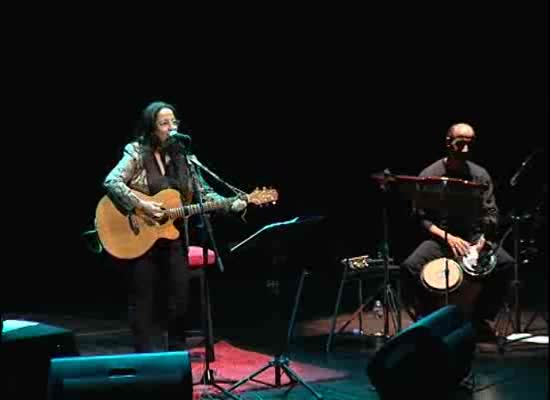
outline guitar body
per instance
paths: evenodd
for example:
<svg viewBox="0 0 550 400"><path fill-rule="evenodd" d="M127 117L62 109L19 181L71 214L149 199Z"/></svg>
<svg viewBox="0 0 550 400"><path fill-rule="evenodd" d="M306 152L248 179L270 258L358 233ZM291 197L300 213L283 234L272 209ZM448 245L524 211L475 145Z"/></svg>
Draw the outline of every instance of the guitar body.
<svg viewBox="0 0 550 400"><path fill-rule="evenodd" d="M96 208L95 223L97 234L104 249L113 256L120 259L134 259L144 254L160 239L174 240L179 238L180 234L173 223L175 219L194 215L204 212L208 212L226 208L235 198L204 202L200 205L189 205L190 199L182 199L180 193L173 189L165 189L153 196L149 196L135 190L131 191L141 199L161 203L164 210L164 216L161 220L156 222L139 212L129 215L119 209L111 199L106 195L101 198ZM273 189L264 189L256 189L251 194L242 195L243 200L256 205L275 204L278 199L278 192Z"/></svg>
<svg viewBox="0 0 550 400"><path fill-rule="evenodd" d="M166 218L155 224L139 213L128 215L118 209L108 196L103 196L96 207L96 227L99 238L106 251L116 258L125 259L134 259L144 254L161 238L173 240L179 238L179 232L175 227L172 219ZM166 209L182 207L180 193L172 189L166 189L153 196L146 195L137 191L131 190L141 199L161 202Z"/></svg>

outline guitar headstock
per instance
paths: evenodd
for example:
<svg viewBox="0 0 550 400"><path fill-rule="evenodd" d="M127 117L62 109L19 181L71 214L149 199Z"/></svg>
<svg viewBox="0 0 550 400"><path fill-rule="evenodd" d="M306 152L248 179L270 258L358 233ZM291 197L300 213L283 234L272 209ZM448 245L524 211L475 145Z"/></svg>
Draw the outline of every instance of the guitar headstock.
<svg viewBox="0 0 550 400"><path fill-rule="evenodd" d="M251 193L247 195L248 202L257 205L261 205L270 203L275 205L278 200L278 193L276 189L269 189L264 187L261 189L257 188Z"/></svg>

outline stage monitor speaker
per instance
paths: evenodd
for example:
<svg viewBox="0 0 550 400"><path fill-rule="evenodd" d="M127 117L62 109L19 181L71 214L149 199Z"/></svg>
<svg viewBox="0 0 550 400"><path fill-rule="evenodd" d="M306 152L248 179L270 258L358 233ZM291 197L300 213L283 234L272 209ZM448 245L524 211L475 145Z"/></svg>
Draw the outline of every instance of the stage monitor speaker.
<svg viewBox="0 0 550 400"><path fill-rule="evenodd" d="M34 321L18 320L3 320L2 342L0 351L2 364L2 385L0 385L0 393L7 395L7 398L32 398L38 400L46 400L48 370L51 358L79 355L74 334L71 330Z"/></svg>
<svg viewBox="0 0 550 400"><path fill-rule="evenodd" d="M403 330L382 346L369 363L367 367L367 374L382 400L402 398L405 393L410 397L444 399L457 389L463 379L467 377L471 369L475 347L475 334L471 322L466 319L464 314L454 305L448 305L434 312Z"/></svg>
<svg viewBox="0 0 550 400"><path fill-rule="evenodd" d="M142 399L165 400L192 400L193 390L192 373L189 354L186 350L175 352L139 353L134 354L106 355L60 358L52 359L48 383L48 400L105 400Z"/></svg>

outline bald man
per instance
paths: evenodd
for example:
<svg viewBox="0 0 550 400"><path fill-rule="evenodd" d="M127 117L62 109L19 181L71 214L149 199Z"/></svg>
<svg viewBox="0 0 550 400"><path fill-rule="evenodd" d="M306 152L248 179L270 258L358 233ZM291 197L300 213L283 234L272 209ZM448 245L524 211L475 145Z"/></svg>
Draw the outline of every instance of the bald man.
<svg viewBox="0 0 550 400"><path fill-rule="evenodd" d="M428 262L445 257L454 260L461 260L473 246L480 251L488 247L481 237L494 244L497 239L498 217L498 207L495 199L493 180L485 168L469 160L476 137L473 127L465 123L456 123L449 128L446 135L447 156L436 161L422 171L419 177L442 177L455 178L481 184L485 187L473 204L464 202L435 209L415 209L415 214L425 235L424 240L402 264L407 292L404 297L420 316L427 314L444 305L444 293L435 293L422 283L420 275L423 268ZM463 282L453 294L449 303L466 304L466 309L473 320L474 324L480 331L480 337L485 337L489 326L488 321L495 319L502 304L510 277L509 272L514 264L513 258L501 246L496 253L496 267L492 272L482 278L471 279L465 273ZM450 191L453 185L448 185Z"/></svg>

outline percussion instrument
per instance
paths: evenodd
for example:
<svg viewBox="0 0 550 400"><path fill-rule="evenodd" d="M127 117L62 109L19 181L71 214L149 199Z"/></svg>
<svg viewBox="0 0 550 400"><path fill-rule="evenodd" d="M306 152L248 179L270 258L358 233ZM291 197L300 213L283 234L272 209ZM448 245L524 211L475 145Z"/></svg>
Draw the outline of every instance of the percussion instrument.
<svg viewBox="0 0 550 400"><path fill-rule="evenodd" d="M463 281L463 271L459 264L456 261L442 257L429 262L423 266L420 275L421 282L425 288L432 292L444 294L446 289L446 278L445 280L446 261L449 271L448 284L449 292L452 292L459 288Z"/></svg>
<svg viewBox="0 0 550 400"><path fill-rule="evenodd" d="M479 253L475 245L470 247L470 249L468 253L460 259L459 264L464 273L474 277L481 277L489 275L494 269L497 263L497 259L494 245L490 245L488 249L482 249Z"/></svg>
<svg viewBox="0 0 550 400"><path fill-rule="evenodd" d="M422 284L430 291L438 293L444 293L445 289L445 260L447 260L447 264L449 271L449 292L456 290L462 283L465 274L474 277L483 277L489 275L496 268L497 260L494 245L487 245L483 236L475 244L471 245L467 254L454 260L442 257L427 263L422 267L420 276ZM482 251L478 251L478 247L482 247Z"/></svg>
<svg viewBox="0 0 550 400"><path fill-rule="evenodd" d="M396 175L386 170L372 176L385 190L394 189L413 203L414 208L423 209L439 210L443 216L466 216L483 215L482 197L488 185L461 179L436 176L418 176ZM485 275L494 269L492 252L486 253L491 257L481 256L473 251L465 257L455 260L443 257L432 261L423 266L420 274L422 285L428 289L427 293L431 299L430 306L436 309L444 305L452 303L460 306L465 312L471 312L474 304L480 292L482 283L480 279L466 279L466 275L470 277Z"/></svg>

